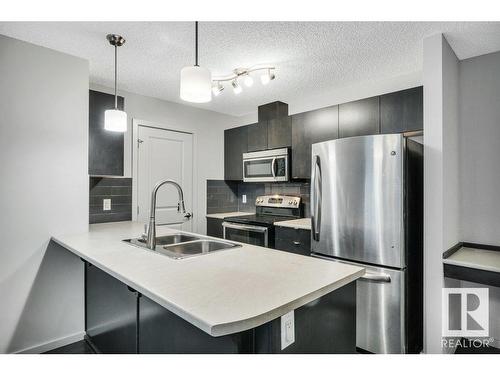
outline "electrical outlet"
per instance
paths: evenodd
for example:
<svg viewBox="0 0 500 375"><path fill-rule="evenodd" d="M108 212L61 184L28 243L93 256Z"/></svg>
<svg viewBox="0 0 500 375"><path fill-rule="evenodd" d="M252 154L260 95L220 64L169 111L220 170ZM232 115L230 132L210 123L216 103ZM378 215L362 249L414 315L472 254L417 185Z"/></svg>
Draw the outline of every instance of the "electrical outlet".
<svg viewBox="0 0 500 375"><path fill-rule="evenodd" d="M293 310L286 314L281 317L281 351L287 347L295 342L295 338L294 315L294 310Z"/></svg>
<svg viewBox="0 0 500 375"><path fill-rule="evenodd" d="M242 203L245 203L243 204L247 203L247 197L244 193L242 196Z"/></svg>
<svg viewBox="0 0 500 375"><path fill-rule="evenodd" d="M110 211L111 209L111 199L103 199L103 210L106 211Z"/></svg>

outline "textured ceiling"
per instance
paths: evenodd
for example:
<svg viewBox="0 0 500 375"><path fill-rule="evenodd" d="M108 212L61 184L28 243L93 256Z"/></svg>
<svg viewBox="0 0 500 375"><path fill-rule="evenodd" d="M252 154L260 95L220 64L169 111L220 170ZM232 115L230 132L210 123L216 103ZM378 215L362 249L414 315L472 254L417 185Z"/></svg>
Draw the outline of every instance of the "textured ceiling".
<svg viewBox="0 0 500 375"><path fill-rule="evenodd" d="M236 22L202 22L199 26L199 63L211 70L213 75L227 75L232 69L257 64L272 64L276 66L277 79L264 88L257 79L252 88L244 88L243 94L235 95L229 87L210 103L195 106L237 116L253 113L258 105L275 100L297 103L319 95L324 91L365 81L412 73L422 69L422 41L425 37L442 31L459 58L463 59L500 50L500 22ZM112 87L113 73L113 51L105 39L106 33L120 33L128 41L119 51L119 88L136 93L181 103L179 96L179 75L181 67L194 64L194 23L176 22L79 22L68 23L38 22L18 23L1 22L0 33L9 36L85 58L90 61L91 82Z"/></svg>

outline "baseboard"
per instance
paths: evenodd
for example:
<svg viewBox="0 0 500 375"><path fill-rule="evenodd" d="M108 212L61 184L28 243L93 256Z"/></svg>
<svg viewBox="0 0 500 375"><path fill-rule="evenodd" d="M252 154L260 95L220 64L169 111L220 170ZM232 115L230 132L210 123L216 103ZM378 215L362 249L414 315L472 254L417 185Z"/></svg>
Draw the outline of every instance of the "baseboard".
<svg viewBox="0 0 500 375"><path fill-rule="evenodd" d="M86 333L82 331L68 336L51 341L47 342L14 352L14 354L40 354L57 348L63 346L71 344L78 341L83 340L85 334Z"/></svg>

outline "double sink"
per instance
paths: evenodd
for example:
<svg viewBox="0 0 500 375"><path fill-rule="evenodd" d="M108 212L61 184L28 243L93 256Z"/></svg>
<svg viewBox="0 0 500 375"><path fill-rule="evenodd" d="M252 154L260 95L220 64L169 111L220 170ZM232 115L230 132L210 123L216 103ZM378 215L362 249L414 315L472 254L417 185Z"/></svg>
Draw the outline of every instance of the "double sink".
<svg viewBox="0 0 500 375"><path fill-rule="evenodd" d="M208 238L199 237L180 233L169 235L156 237L156 248L153 250L149 249L146 244L146 239L142 237L140 238L126 239L124 241L132 245L146 249L176 259L181 259L194 256L207 254L211 252L239 247L242 245L225 241L213 240Z"/></svg>

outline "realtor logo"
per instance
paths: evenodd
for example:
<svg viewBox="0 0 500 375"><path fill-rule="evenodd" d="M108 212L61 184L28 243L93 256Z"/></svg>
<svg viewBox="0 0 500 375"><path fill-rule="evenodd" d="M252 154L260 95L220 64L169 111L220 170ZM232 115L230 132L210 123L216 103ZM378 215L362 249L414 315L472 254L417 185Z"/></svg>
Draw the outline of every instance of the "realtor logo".
<svg viewBox="0 0 500 375"><path fill-rule="evenodd" d="M443 306L442 336L446 337L485 337L489 335L489 290L486 288L443 288L442 300Z"/></svg>

